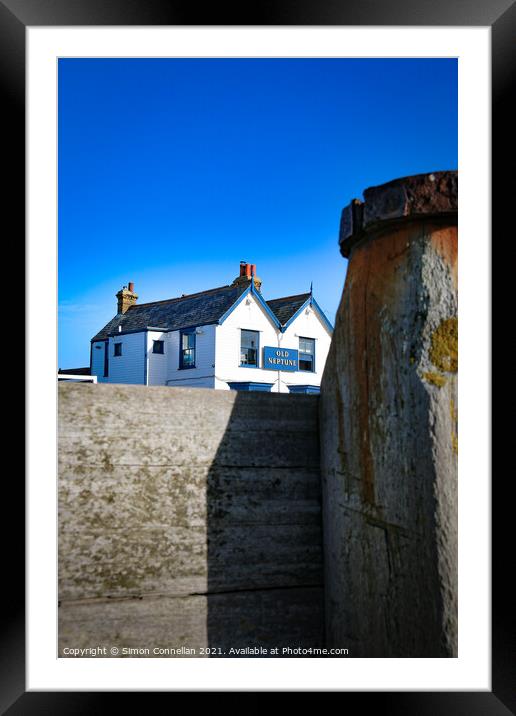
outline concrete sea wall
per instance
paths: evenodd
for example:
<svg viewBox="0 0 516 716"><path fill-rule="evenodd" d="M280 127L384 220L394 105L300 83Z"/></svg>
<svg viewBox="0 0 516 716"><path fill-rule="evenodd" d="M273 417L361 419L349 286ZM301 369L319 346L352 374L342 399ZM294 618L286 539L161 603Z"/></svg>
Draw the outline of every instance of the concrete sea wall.
<svg viewBox="0 0 516 716"><path fill-rule="evenodd" d="M322 646L323 638L322 549L317 397L216 391L197 389L60 383L59 392L59 650L105 645L118 648L149 649L186 647L197 651L184 655L199 656L202 646L226 651L259 645L265 648Z"/></svg>

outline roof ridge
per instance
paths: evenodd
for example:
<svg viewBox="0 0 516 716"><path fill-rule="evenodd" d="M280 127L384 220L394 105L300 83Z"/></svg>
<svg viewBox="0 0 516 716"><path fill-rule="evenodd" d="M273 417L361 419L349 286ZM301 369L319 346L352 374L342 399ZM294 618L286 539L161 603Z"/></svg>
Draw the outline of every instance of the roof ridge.
<svg viewBox="0 0 516 716"><path fill-rule="evenodd" d="M179 297L171 298L158 301L143 303L136 303L131 306L130 307L127 312L135 308L143 307L152 305L156 305L175 302L187 299L194 297L208 294L219 291L226 288L230 288L233 286L230 284L211 289L209 289L191 294L185 294Z"/></svg>

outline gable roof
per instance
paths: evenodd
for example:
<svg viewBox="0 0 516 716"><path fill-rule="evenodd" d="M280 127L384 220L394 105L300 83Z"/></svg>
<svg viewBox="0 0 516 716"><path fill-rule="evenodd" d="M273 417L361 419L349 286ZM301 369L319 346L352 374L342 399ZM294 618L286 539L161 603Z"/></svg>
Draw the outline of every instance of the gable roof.
<svg viewBox="0 0 516 716"><path fill-rule="evenodd" d="M91 340L95 341L104 340L111 336L122 333L143 331L149 329L158 329L170 331L221 322L250 290L271 315L271 319L278 322L279 326L285 327L310 298L311 294L307 293L265 301L259 292L251 288L250 281L248 285L229 285L197 293L161 301L143 304L134 304L123 314L118 314L101 329ZM324 320L328 320L322 314Z"/></svg>
<svg viewBox="0 0 516 716"><path fill-rule="evenodd" d="M111 335L119 333L119 327L125 332L130 332L142 331L148 328L157 328L169 331L183 328L217 323L220 319L245 291L247 287L229 285L201 292L167 300L144 304L134 304L123 314L118 314L98 333L94 336L93 341L106 339Z"/></svg>
<svg viewBox="0 0 516 716"><path fill-rule="evenodd" d="M298 316L307 305L314 309L329 332L333 334L333 326L314 298L312 293L306 293L293 296L272 300L267 302L281 323L281 329L283 333L288 327Z"/></svg>
<svg viewBox="0 0 516 716"><path fill-rule="evenodd" d="M310 292L302 294L269 300L267 303L282 325L285 325L310 297Z"/></svg>

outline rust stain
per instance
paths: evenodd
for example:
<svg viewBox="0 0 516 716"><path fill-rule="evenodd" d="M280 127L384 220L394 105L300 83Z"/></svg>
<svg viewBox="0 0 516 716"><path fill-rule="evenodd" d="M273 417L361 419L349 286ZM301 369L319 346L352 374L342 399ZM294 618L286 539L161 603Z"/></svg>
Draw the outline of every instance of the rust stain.
<svg viewBox="0 0 516 716"><path fill-rule="evenodd" d="M350 292L348 320L353 329L350 333L352 344L350 357L353 366L352 387L356 395L359 460L361 478L362 500L369 505L375 505L375 479L372 449L372 437L379 432L373 424L374 405L382 401L381 379L382 375L381 324L381 310L386 307L396 314L396 308L399 298L400 285L399 276L407 261L410 230L402 230L395 233L384 235L378 240L372 240L355 249L348 270L355 286L362 289Z"/></svg>
<svg viewBox="0 0 516 716"><path fill-rule="evenodd" d="M451 439L452 449L455 454L458 454L458 433L457 435L458 427L458 412L453 397L450 400L450 417L452 422Z"/></svg>
<svg viewBox="0 0 516 716"><path fill-rule="evenodd" d="M387 231L356 246L348 268L347 281L353 285L353 290L348 292L347 323L353 328L349 332L348 351L353 373L349 377L357 408L356 415L355 440L359 453L359 462L361 478L362 498L365 503L375 506L375 476L372 441L380 435L382 426L375 423L375 406L382 406L383 399L382 378L384 371L381 339L384 315L399 316L401 303L405 299L406 283L402 278L411 274L412 246L415 241L421 238L423 229L420 224L408 223L392 232Z"/></svg>
<svg viewBox="0 0 516 716"><path fill-rule="evenodd" d="M374 273L374 243L370 242L356 252L349 267L353 274L355 285L363 288L354 292L351 296L349 322L354 328L352 335L354 346L354 387L357 393L359 466L360 470L362 499L366 504L374 504L374 480L373 463L370 440L369 409L371 372L374 362L374 357L372 353L372 346L368 344L368 337L374 329L369 323L368 288L372 270Z"/></svg>
<svg viewBox="0 0 516 716"><path fill-rule="evenodd" d="M344 419L344 407L340 387L337 383L336 388L337 418L338 416L338 451L340 459L340 464L341 472L345 473L345 453L346 455L345 446Z"/></svg>
<svg viewBox="0 0 516 716"><path fill-rule="evenodd" d="M430 227L431 232L430 241L433 248L450 268L456 289L458 285L458 240L457 225L442 228L436 227Z"/></svg>
<svg viewBox="0 0 516 716"><path fill-rule="evenodd" d="M414 246L424 237L449 267L455 284L457 280L457 226L437 223L408 222L390 231L384 230L356 245L348 268L347 285L346 323L350 327L346 346L351 370L349 378L355 409L353 431L358 453L362 501L375 506L375 465L373 456L376 449L375 443L382 433L382 425L378 421L376 406L381 407L384 399L382 384L384 373L389 373L393 366L383 366L381 335L385 333L384 316L399 316L406 298L407 282L403 279L413 274ZM441 323L433 335L430 357L439 372L427 372L423 378L441 388L447 379L439 373L456 372L457 358L457 318L450 317ZM339 424L339 443L342 428Z"/></svg>

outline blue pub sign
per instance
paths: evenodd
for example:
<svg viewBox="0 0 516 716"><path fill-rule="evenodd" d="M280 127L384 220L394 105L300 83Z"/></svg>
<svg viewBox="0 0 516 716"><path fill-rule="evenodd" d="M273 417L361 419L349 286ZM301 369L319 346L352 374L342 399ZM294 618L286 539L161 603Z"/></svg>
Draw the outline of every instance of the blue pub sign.
<svg viewBox="0 0 516 716"><path fill-rule="evenodd" d="M264 356L263 367L266 369L288 371L298 371L298 350L274 347L264 347Z"/></svg>

